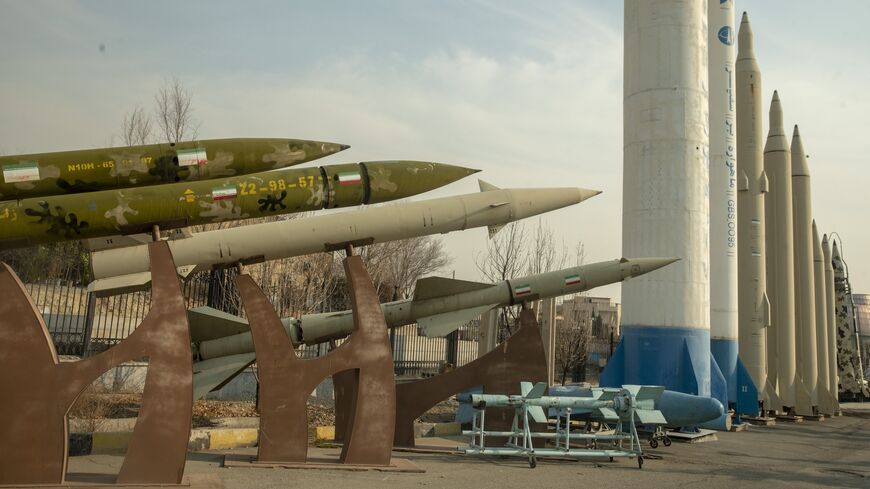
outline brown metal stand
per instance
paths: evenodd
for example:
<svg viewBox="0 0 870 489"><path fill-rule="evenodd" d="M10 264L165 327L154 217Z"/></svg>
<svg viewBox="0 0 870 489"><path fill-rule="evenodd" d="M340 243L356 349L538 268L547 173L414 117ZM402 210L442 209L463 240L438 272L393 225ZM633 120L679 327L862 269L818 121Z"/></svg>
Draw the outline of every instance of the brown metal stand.
<svg viewBox="0 0 870 489"><path fill-rule="evenodd" d="M152 306L146 318L130 336L111 349L81 361L59 363L51 338L42 318L14 272L6 264L0 264L0 389L5 394L0 406L0 484L63 484L67 463L67 412L83 390L107 370L124 362L148 357L149 365L140 412L126 456L116 483L180 484L182 479L191 425L192 399L192 364L186 308L175 266L167 244L162 241L149 244L152 279Z"/></svg>
<svg viewBox="0 0 870 489"><path fill-rule="evenodd" d="M386 325L376 291L359 256L349 256L344 262L354 314L354 332L347 341L322 357L302 360L297 357L279 317L260 288L248 274L240 275L235 279L248 317L258 362L260 411L260 432L257 463L304 463L307 459L307 400L310 394L323 379L331 375L341 383L341 379L351 383L344 434L345 441L339 461L346 464L390 466L395 416L395 386L392 357Z"/></svg>
<svg viewBox="0 0 870 489"><path fill-rule="evenodd" d="M396 416L394 445L398 447L415 447L414 421L429 409L452 395L476 386L483 386L484 392L502 394L520 394L520 381L547 382L547 365L540 331L533 311L524 309L520 315L520 328L516 333L485 355L455 370L426 379L396 385ZM510 431L514 411L509 408L487 408L486 413L487 426L496 431ZM505 441L492 438L493 447Z"/></svg>

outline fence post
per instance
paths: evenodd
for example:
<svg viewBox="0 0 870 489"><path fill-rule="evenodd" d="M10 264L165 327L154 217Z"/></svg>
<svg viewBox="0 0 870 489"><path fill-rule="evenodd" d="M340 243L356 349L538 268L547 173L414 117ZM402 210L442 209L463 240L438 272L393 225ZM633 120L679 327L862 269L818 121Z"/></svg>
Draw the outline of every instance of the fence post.
<svg viewBox="0 0 870 489"><path fill-rule="evenodd" d="M82 357L87 357L90 353L90 349L95 313L96 298L95 293L89 291L88 296L85 321L85 333L83 339L83 346Z"/></svg>

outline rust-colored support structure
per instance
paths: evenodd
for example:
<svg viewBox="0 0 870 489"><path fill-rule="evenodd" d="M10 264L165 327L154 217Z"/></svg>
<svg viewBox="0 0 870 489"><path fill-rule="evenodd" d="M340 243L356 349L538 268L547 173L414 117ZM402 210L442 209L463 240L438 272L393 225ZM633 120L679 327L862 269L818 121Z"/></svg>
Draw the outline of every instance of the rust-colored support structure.
<svg viewBox="0 0 870 489"><path fill-rule="evenodd" d="M483 386L484 392L502 394L520 394L519 387L521 381L547 382L547 368L540 330L532 310L524 309L520 314L520 329L505 341L483 356L455 370L422 380L399 384L396 388L396 425L394 445L402 447L414 447L414 422L429 409L452 395L476 386ZM494 430L509 431L512 423L513 410L509 408L489 408L486 412L487 426ZM499 444L499 440L493 439L493 445Z"/></svg>
<svg viewBox="0 0 870 489"><path fill-rule="evenodd" d="M396 406L392 356L386 324L376 291L359 256L349 256L344 262L354 314L354 332L347 341L324 356L312 359L301 359L297 357L279 317L260 288L248 274L241 274L235 279L248 317L257 357L259 377L260 429L257 462L304 463L307 459L307 399L320 381L329 376L348 380L352 386L348 404L349 408L344 435L345 441L340 458L341 463L365 465L390 465Z"/></svg>
<svg viewBox="0 0 870 489"><path fill-rule="evenodd" d="M140 484L180 484L183 473L191 425L192 399L192 365L189 330L185 305L172 256L165 242L149 243L152 279L152 306L146 318L130 336L111 349L81 361L59 363L51 338L42 318L14 272L5 263L0 265L0 389L5 394L0 406L0 484L60 484L64 482L67 463L67 412L83 390L107 370L124 362L148 357L149 365L140 412L126 456L117 479L117 483Z"/></svg>

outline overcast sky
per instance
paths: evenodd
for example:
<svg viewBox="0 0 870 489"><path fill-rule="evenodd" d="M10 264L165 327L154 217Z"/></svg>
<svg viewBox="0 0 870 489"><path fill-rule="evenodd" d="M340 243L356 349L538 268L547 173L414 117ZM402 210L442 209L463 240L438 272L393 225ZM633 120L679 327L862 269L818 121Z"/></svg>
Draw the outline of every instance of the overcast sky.
<svg viewBox="0 0 870 489"><path fill-rule="evenodd" d="M106 146L115 141L121 119L136 104L152 106L153 94L166 78L176 76L193 91L200 137L284 137L318 139L353 145L351 149L321 162L409 159L433 160L479 168L481 178L502 187L579 186L603 190L603 194L579 205L545 216L568 246L584 242L587 262L618 258L621 252L622 160L622 2L616 1L337 1L253 2L4 1L0 1L0 153L11 154ZM798 122L812 171L814 211L822 232L839 232L857 292L870 292L868 204L870 148L867 119L870 109L869 1L838 1L820 6L819 2L755 0L736 3L738 13L749 8L765 92L765 109L774 88L780 90L787 128ZM486 248L486 230L472 230L445 237L457 278L479 279L472 257ZM427 196L443 196L477 191L476 179L467 179ZM593 293L617 297L620 287L611 285Z"/></svg>

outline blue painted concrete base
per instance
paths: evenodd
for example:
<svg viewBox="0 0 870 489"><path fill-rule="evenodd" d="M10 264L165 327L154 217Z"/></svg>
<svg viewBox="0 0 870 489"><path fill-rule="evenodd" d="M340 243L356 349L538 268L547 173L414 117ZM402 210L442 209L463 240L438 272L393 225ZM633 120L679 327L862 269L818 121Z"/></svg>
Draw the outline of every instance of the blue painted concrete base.
<svg viewBox="0 0 870 489"><path fill-rule="evenodd" d="M738 350L738 343L736 339L726 339L718 338L711 340L711 353L723 375L726 386L726 394L728 402L726 406L732 405L736 403L737 391L737 372ZM713 396L718 398L720 396Z"/></svg>
<svg viewBox="0 0 870 489"><path fill-rule="evenodd" d="M737 371L737 394L735 412L739 415L759 416L758 389L742 362L738 358Z"/></svg>
<svg viewBox="0 0 870 489"><path fill-rule="evenodd" d="M622 340L601 375L599 385L607 387L619 387L625 384L656 385L663 385L669 390L708 397L711 396L711 363L709 330L690 328L679 328L624 325L622 329Z"/></svg>

